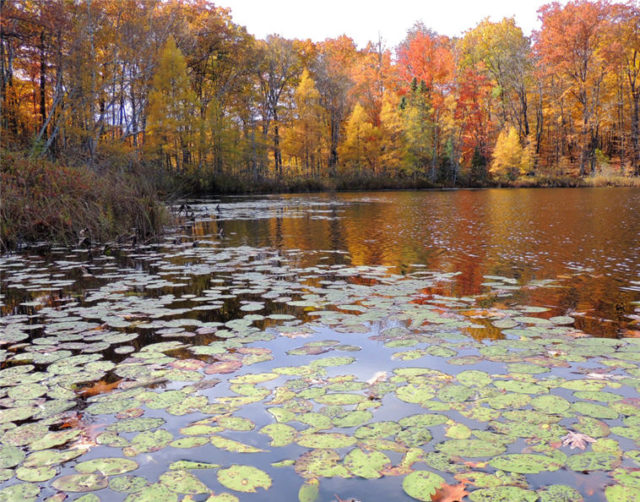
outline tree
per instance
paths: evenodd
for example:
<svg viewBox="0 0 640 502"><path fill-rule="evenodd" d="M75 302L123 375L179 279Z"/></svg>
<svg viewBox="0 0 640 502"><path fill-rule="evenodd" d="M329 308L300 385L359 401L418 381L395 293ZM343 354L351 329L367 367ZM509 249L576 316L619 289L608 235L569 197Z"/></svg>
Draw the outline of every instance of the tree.
<svg viewBox="0 0 640 502"><path fill-rule="evenodd" d="M330 175L335 176L339 160L339 152L338 148L341 141L341 131L343 122L347 115L352 101L350 92L354 84L351 75L352 69L357 57L357 50L353 40L346 36L342 36L336 39L327 39L319 45L317 58L312 67L323 108L327 111L327 125L329 132L329 153L328 166Z"/></svg>
<svg viewBox="0 0 640 502"><path fill-rule="evenodd" d="M527 90L533 70L530 43L529 39L523 35L522 29L516 25L514 18L505 18L499 22L492 22L486 19L481 22L473 29L467 32L460 42L460 50L462 54L461 68L472 68L477 71L481 62L493 81L495 91L500 101L500 125L501 129L507 122L517 125L521 139L528 135L530 131L529 123Z"/></svg>
<svg viewBox="0 0 640 502"><path fill-rule="evenodd" d="M512 126L507 130L503 130L498 137L494 150L492 163L490 169L491 174L500 177L505 177L511 180L515 179L519 175L524 173L529 161L520 142L517 130Z"/></svg>
<svg viewBox="0 0 640 502"><path fill-rule="evenodd" d="M292 86L300 71L300 61L292 41L271 34L260 46L260 62L257 71L261 100L261 106L263 130L263 136L267 139L272 123L273 125L273 147L274 171L276 175L282 175L282 162L280 142L280 110L282 105L281 101L286 91Z"/></svg>
<svg viewBox="0 0 640 502"><path fill-rule="evenodd" d="M343 167L348 168L349 171L362 171L365 166L375 170L377 156L375 141L377 133L376 129L369 121L366 113L361 104L357 103L354 108L347 122L345 130L345 140L341 147L340 152Z"/></svg>
<svg viewBox="0 0 640 502"><path fill-rule="evenodd" d="M603 0L574 0L563 6L555 2L544 6L539 10L542 27L536 38L535 48L540 58L540 63L546 66L547 75L557 75L566 80L579 110L580 147L579 168L580 175L586 175L588 166L592 174L595 170L595 152L599 136L599 125L601 110L602 86L608 65L602 49L606 31L609 27L611 10L610 4Z"/></svg>
<svg viewBox="0 0 640 502"><path fill-rule="evenodd" d="M401 100L395 93L388 91L384 93L380 115L380 139L381 147L380 162L384 173L388 175L396 175L404 171L407 154L403 119L401 107Z"/></svg>
<svg viewBox="0 0 640 502"><path fill-rule="evenodd" d="M190 148L193 143L197 129L196 97L191 85L184 56L177 46L173 36L170 36L161 52L149 97L148 136L149 145L152 150L160 154L166 167L181 171L185 170L190 163Z"/></svg>
<svg viewBox="0 0 640 502"><path fill-rule="evenodd" d="M301 162L304 169L310 174L318 174L322 163L324 123L323 109L320 104L320 95L309 73L305 68L301 77L294 96L295 108L295 116L292 124L285 134L284 146L287 154Z"/></svg>

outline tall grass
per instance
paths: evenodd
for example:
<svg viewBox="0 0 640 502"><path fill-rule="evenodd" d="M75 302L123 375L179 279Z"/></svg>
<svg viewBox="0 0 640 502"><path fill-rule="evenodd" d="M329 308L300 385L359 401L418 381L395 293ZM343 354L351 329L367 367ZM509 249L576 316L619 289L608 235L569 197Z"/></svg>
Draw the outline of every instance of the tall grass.
<svg viewBox="0 0 640 502"><path fill-rule="evenodd" d="M80 236L89 237L92 242L104 242L118 237L129 236L147 237L159 232L167 218L167 212L158 199L151 185L145 183L145 177L133 174L99 174L85 167L74 167L61 165L44 160L29 159L17 153L0 151L0 248L7 250L24 244L42 241L70 244L77 243Z"/></svg>

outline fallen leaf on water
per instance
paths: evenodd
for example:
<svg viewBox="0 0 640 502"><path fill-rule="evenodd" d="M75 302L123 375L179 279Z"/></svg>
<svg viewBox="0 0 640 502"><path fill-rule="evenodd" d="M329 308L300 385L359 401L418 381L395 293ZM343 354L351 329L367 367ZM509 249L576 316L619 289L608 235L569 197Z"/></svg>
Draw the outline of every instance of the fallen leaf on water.
<svg viewBox="0 0 640 502"><path fill-rule="evenodd" d="M593 443L597 440L585 434L569 431L568 434L561 438L563 446L570 446L571 449L580 448L578 449L584 450L588 443Z"/></svg>
<svg viewBox="0 0 640 502"><path fill-rule="evenodd" d="M444 483L437 489L436 493L431 496L432 502L461 502L468 493L465 488L466 488L466 484L463 479L460 484L455 485L451 485Z"/></svg>
<svg viewBox="0 0 640 502"><path fill-rule="evenodd" d="M121 379L111 383L107 383L103 380L101 380L88 387L81 389L79 393L85 397L93 396L110 392L118 387L118 386L122 381Z"/></svg>

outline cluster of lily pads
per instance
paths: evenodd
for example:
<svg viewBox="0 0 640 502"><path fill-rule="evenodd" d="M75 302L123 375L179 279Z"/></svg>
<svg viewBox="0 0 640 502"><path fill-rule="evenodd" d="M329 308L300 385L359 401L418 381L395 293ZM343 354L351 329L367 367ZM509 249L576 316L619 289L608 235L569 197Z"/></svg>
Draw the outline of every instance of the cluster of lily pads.
<svg viewBox="0 0 640 502"><path fill-rule="evenodd" d="M640 340L593 338L575 329L574 318L542 307L517 305L487 306L487 297L506 298L518 289L557 287L553 281L518 282L510 278L487 275L483 297L450 298L432 292L455 276L417 268L401 276L384 267L342 265L331 261L331 253L281 252L268 248L226 247L214 240L173 246L141 248L116 258L102 257L86 262L81 252L55 251L51 260L25 255L0 257L4 316L0 320L0 501L9 500L167 500L332 500L336 497L364 499L371 481L377 479L376 492L394 500L431 500L445 486L462 485L470 501L579 501L591 496L612 502L640 500Z"/></svg>

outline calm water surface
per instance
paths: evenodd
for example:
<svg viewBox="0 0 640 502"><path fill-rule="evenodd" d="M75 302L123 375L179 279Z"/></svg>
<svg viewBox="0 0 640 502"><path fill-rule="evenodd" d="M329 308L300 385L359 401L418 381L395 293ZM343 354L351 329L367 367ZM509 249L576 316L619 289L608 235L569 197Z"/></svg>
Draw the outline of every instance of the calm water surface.
<svg viewBox="0 0 640 502"><path fill-rule="evenodd" d="M638 496L635 476L640 452L640 189L540 189L323 194L190 200L187 216L159 242L111 250L55 248L46 254L24 253L0 257L0 500L44 500L61 492L74 501L89 490L102 500L173 500L188 495L199 501L226 491L243 500L297 500L301 484L319 478L319 500L411 500L411 471L432 472L451 485L462 481L470 492L501 483L504 487L475 500L515 500L515 496L543 497L551 485L569 485L586 501L605 501L605 487ZM224 477L236 465L258 468L267 475L251 494ZM92 471L88 459L127 458L135 463L82 479L78 473ZM544 454L545 470L513 465L510 454ZM584 451L561 443L570 430L596 438ZM217 465L195 470L180 461L206 462Z"/></svg>
<svg viewBox="0 0 640 502"><path fill-rule="evenodd" d="M212 205L193 206L212 216L211 220L194 224L193 233L198 236L224 229L224 242L233 245L268 246L276 249L327 250L345 253L331 258L337 262L358 265L386 265L401 273L422 265L432 270L459 273L445 293L457 296L478 294L484 291L485 274L515 278L522 285L533 279L560 279L563 288L542 293L521 291L516 295L518 301L551 307L559 311L580 313L579 326L594 335L617 336L628 326L629 314L635 311L629 302L638 299L640 291L640 189L539 189L418 192L358 193L302 196L296 195L270 197L268 207L251 208L251 199L241 198L220 205L220 212L215 212ZM250 207L241 212L237 203Z"/></svg>

